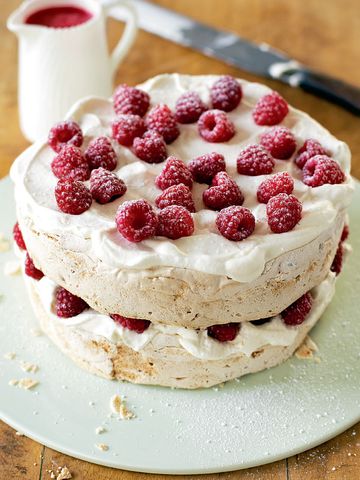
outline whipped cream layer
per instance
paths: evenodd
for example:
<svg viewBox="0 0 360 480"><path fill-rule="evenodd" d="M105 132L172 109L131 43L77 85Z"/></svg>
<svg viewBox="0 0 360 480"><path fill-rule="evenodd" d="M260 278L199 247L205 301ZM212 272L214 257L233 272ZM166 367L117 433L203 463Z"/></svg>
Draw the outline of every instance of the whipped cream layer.
<svg viewBox="0 0 360 480"><path fill-rule="evenodd" d="M141 351L151 342L156 350L168 347L181 347L194 357L205 360L219 360L235 356L241 353L248 356L265 346L288 346L294 343L300 329L305 325L312 327L323 313L335 293L335 275L331 272L322 283L311 291L313 298L313 305L310 313L302 325L293 327L285 325L280 316L273 317L271 321L258 327L248 322L243 322L236 338L232 341L220 342L208 336L207 330L197 330L160 324L153 324L141 334L131 331L115 322L108 316L99 313L89 308L77 316L66 319L57 317L54 311L55 292L57 285L45 276L39 282L25 276L26 281L32 284L46 313L51 320L69 328L82 330L93 335L104 337L113 343L123 343L135 351Z"/></svg>
<svg viewBox="0 0 360 480"><path fill-rule="evenodd" d="M303 218L293 230L280 235L272 233L267 225L265 205L257 202L256 195L257 187L265 179L264 175L252 177L238 174L236 168L236 159L241 149L250 144L259 142L260 135L270 127L260 127L254 123L251 112L258 99L271 91L263 85L239 80L243 89L243 98L239 106L228 114L236 129L236 134L229 142L215 144L204 141L198 134L197 125L179 125L181 133L177 140L167 147L169 155L174 155L187 162L200 155L215 151L224 155L228 172L237 183L245 197L244 206L250 209L256 218L256 228L251 236L240 242L232 242L221 236L215 226L216 212L204 208L201 195L207 186L195 183L192 191L197 210L193 215L195 226L194 235L173 241L163 237L155 237L137 244L130 243L117 232L114 220L117 208L125 201L143 198L154 204L156 196L161 192L155 185L154 180L165 164L148 164L138 159L130 150L113 143L119 158L116 173L128 186L127 194L108 205L100 205L94 202L89 210L78 216L67 215L58 210L53 192L58 179L52 173L50 165L55 154L45 142L39 142L28 149L18 158L11 170L11 176L15 183L15 194L20 217L26 219L29 227L46 234L55 235L66 249L84 254L98 264L115 272L126 269L142 271L166 267L177 267L215 275L221 275L240 282L250 282L261 275L267 262L286 252L300 247L313 240L333 223L338 212L346 208L350 202L353 185L350 175L350 153L346 144L336 139L325 129L303 112L291 108L282 124L290 128L296 137L298 149L308 137L317 139L338 163L346 174L346 182L339 185L325 185L312 189L301 182L301 172L291 159L286 161L276 160L275 172L288 171L295 180L294 194L303 203ZM174 110L176 99L186 91L197 91L205 103L209 104L209 89L218 77L214 76L188 76L173 74L156 77L139 86L151 95L151 104L166 103ZM79 122L85 137L83 150L92 138L102 135L111 136L111 122L115 117L110 100L90 98L77 103L68 116Z"/></svg>

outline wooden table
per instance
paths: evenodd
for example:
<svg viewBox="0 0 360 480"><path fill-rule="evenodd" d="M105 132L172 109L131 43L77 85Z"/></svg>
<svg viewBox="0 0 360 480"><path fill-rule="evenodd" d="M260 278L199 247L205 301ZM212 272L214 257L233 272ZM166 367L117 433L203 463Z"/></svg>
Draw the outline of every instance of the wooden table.
<svg viewBox="0 0 360 480"><path fill-rule="evenodd" d="M299 0L156 0L161 4L223 29L231 30L257 42L266 42L289 53L289 55L310 66L350 82L360 87L360 73L358 52L358 33L360 29L358 0L319 0L311 2ZM202 478L216 479L281 480L314 480L326 479L337 480L360 480L360 424L332 440L319 447L294 457L265 466L226 474L208 475ZM49 470L54 462L58 465L68 465L75 479L104 480L138 480L161 477L114 470L80 461L58 453L25 437L18 437L11 428L0 422L0 480L37 480L50 478ZM145 33L141 32L132 51L127 58L118 75L118 81L136 84L156 74L164 72L177 72L195 74L226 73L257 81L261 79ZM19 130L17 117L16 84L16 39L6 30L5 21L12 10L19 4L19 0L8 0L1 5L0 58L1 71L0 84L0 177L6 175L13 160L27 145ZM353 173L360 179L360 119L339 108L312 96L273 81L265 81L270 86L277 90L294 106L304 110L318 120L337 136L349 144L353 153ZM111 21L109 35L111 47L115 44L121 30L118 23Z"/></svg>

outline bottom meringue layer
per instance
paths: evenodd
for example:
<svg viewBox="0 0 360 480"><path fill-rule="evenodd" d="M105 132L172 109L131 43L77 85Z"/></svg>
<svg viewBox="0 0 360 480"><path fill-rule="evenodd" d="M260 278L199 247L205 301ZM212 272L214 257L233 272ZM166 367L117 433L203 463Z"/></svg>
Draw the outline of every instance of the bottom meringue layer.
<svg viewBox="0 0 360 480"><path fill-rule="evenodd" d="M243 322L237 336L233 341L221 342L208 336L207 330L197 330L156 323L152 323L149 328L140 334L123 327L114 321L108 316L101 314L90 308L75 317L66 319L57 317L53 308L57 285L46 277L36 281L25 275L26 281L35 289L44 310L51 320L71 329L78 329L106 339L115 344L123 343L134 351L139 352L151 343L157 350L169 347L181 347L192 356L202 360L222 360L243 354L249 357L255 352L266 346L281 346L286 347L293 344L299 332L299 328L305 325L310 329L317 321L331 301L335 292L335 275L330 272L326 279L311 291L313 298L313 303L311 311L302 325L298 326L288 326L284 324L280 316L275 316L270 322L257 326L249 322Z"/></svg>

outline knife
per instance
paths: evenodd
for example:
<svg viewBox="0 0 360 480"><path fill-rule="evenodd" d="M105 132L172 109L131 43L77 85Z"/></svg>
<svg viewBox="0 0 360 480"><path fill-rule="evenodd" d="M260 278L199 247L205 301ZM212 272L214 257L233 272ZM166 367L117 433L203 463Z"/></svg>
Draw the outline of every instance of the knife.
<svg viewBox="0 0 360 480"><path fill-rule="evenodd" d="M186 16L144 0L132 0L131 4L136 11L140 28L178 44L192 48L208 56L219 59L228 64L257 75L281 81L293 87L300 87L306 91L322 97L347 109L356 115L360 115L360 89L330 76L309 69L300 63L291 59L284 53L264 43L259 45L242 38L230 32L219 30L196 21ZM114 6L109 12L111 16L119 20L124 20L124 10L119 6Z"/></svg>

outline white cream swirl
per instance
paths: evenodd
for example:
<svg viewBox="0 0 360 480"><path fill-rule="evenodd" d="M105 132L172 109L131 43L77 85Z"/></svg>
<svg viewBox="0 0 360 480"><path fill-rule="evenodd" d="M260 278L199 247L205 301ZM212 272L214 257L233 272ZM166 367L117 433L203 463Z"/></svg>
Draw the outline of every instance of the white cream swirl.
<svg viewBox="0 0 360 480"><path fill-rule="evenodd" d="M250 282L261 275L267 262L286 252L300 247L311 241L332 224L338 212L348 206L353 188L353 183L350 176L350 153L346 144L338 140L306 114L291 108L283 123L293 131L299 147L308 138L318 139L346 173L346 182L340 185L325 185L315 188L306 187L300 179L300 173L293 161L276 161L275 171L289 171L295 180L295 194L303 203L303 218L292 231L280 235L270 232L266 220L265 205L257 203L256 191L264 176L250 177L236 173L236 158L240 150L246 145L257 142L261 133L268 128L255 125L250 112L257 100L270 90L265 86L240 80L243 90L243 98L239 107L228 114L236 128L236 135L227 143L213 144L203 141L198 133L196 125L180 125L181 136L168 147L168 153L177 156L187 162L197 156L208 152L217 151L225 156L228 172L235 180L245 196L244 206L251 209L256 219L255 232L243 242L231 242L218 233L215 224L216 212L204 209L202 193L206 186L194 183L193 196L198 210L193 216L195 224L195 234L174 241L158 236L135 245L127 241L116 231L114 219L118 205L127 200L144 198L153 203L159 192L154 183L154 179L163 168L163 164L151 165L137 159L130 150L114 144L119 156L117 175L126 182L128 189L125 196L107 205L100 205L94 202L89 210L78 216L67 215L58 210L53 193L57 180L51 171L50 164L54 154L45 142L38 143L28 149L17 160L11 170L11 176L14 181L17 205L22 215L32 222L36 230L49 234L57 235L64 247L70 250L84 253L96 263L102 262L103 267L114 271L128 269L142 271L164 267L177 267L230 278L240 282ZM212 76L187 76L174 74L157 76L140 86L151 95L151 104L166 103L173 109L178 96L188 90L196 90L204 102L209 103L209 88L218 77ZM114 116L111 102L103 99L89 98L75 105L69 116L79 122L85 135L84 147L94 137L101 135L110 135L110 124Z"/></svg>
<svg viewBox="0 0 360 480"><path fill-rule="evenodd" d="M114 322L109 316L101 314L89 308L73 318L64 319L57 317L53 310L54 298L57 285L45 276L39 282L25 276L26 281L31 282L38 295L45 312L52 322L56 322L69 328L79 329L94 335L99 335L116 344L121 342L136 351L142 350L150 343L156 344L156 348L160 349L169 345L183 348L194 357L205 360L219 360L231 357L242 353L248 356L265 346L290 346L294 341L298 334L299 327L286 326L279 316L274 317L270 322L259 326L255 326L249 322L243 322L238 335L234 340L223 343L209 337L206 330L197 330L161 324L153 324L141 334L129 330ZM335 275L331 273L322 283L311 291L313 298L313 305L310 313L302 325L312 327L319 318L330 302L335 292Z"/></svg>

